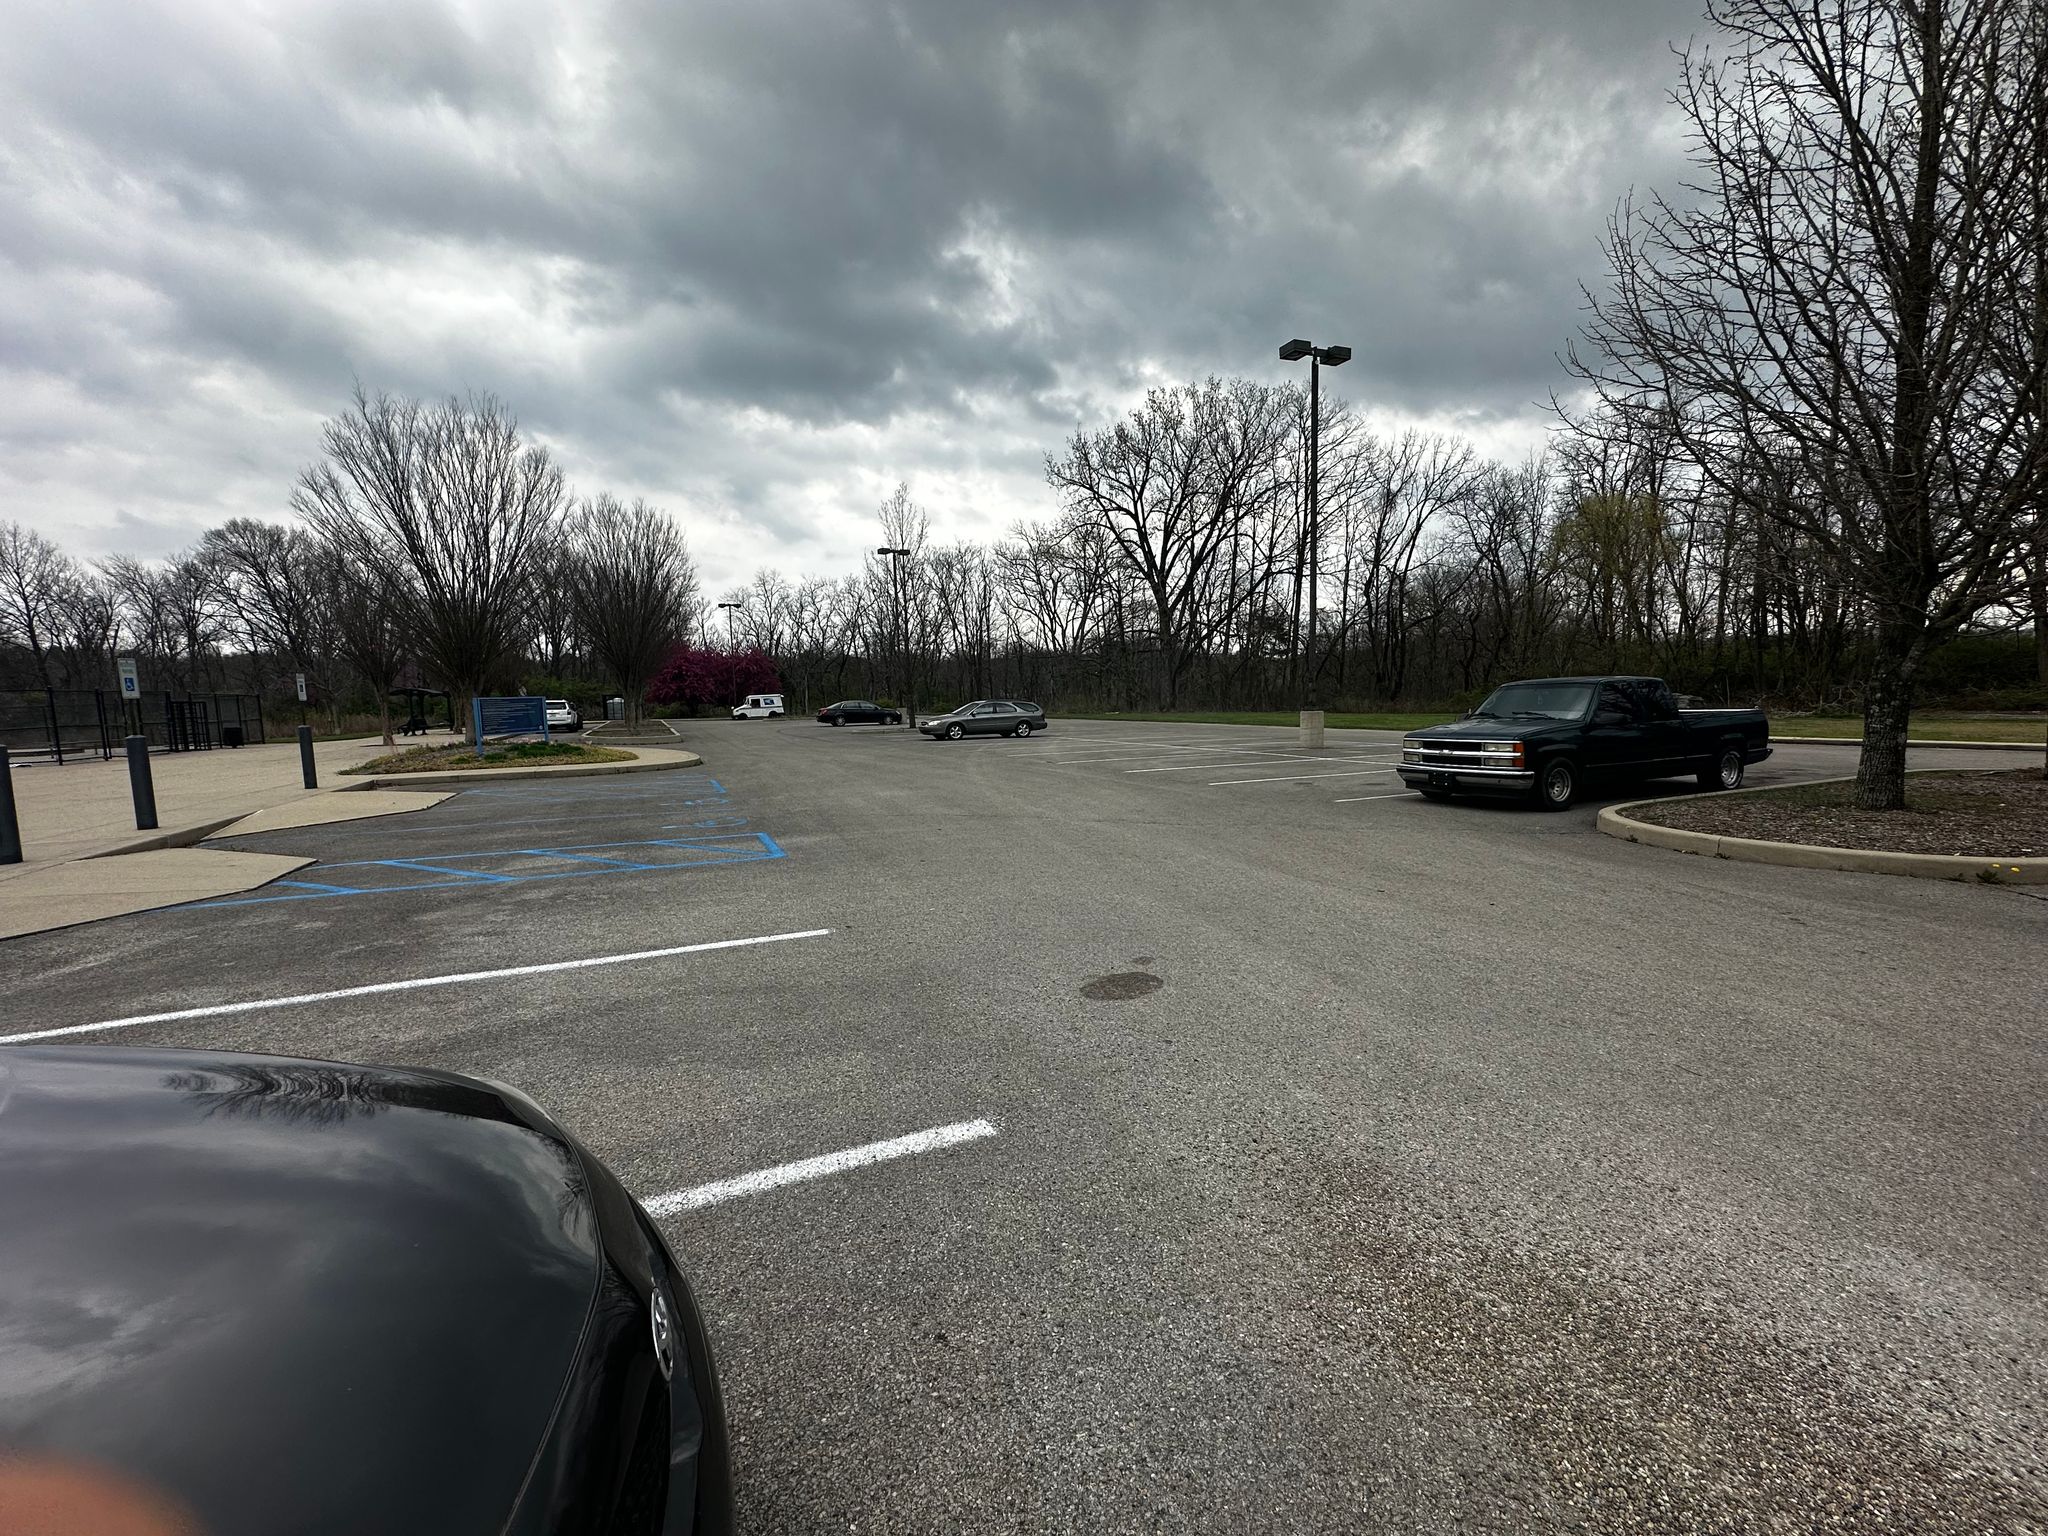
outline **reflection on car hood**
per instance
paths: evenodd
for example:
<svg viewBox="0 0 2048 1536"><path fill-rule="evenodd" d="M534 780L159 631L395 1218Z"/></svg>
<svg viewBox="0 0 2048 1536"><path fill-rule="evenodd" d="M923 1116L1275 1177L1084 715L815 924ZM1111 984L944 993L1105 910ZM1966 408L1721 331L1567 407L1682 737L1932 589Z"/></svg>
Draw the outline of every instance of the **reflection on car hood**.
<svg viewBox="0 0 2048 1536"><path fill-rule="evenodd" d="M1409 737L1432 739L1491 739L1506 740L1530 733L1567 725L1574 722L1544 717L1491 717L1463 720L1421 728L1407 733Z"/></svg>
<svg viewBox="0 0 2048 1536"><path fill-rule="evenodd" d="M578 1157L548 1126L489 1087L451 1076L208 1051L0 1047L0 1451L62 1457L152 1487L185 1507L210 1536L386 1530L498 1531L512 1507L572 1361L597 1281L598 1246Z"/></svg>

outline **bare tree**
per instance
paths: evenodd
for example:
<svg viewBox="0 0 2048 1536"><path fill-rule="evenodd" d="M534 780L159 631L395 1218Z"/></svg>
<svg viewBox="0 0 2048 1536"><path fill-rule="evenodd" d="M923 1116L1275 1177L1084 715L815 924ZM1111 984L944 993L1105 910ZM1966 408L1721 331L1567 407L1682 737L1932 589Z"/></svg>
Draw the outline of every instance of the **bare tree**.
<svg viewBox="0 0 2048 1536"><path fill-rule="evenodd" d="M575 590L571 581L540 579L533 586L529 610L529 637L542 670L551 676L559 675L583 642L576 628ZM542 572L566 572L572 569L574 549L566 533L557 533L535 554L536 569Z"/></svg>
<svg viewBox="0 0 2048 1536"><path fill-rule="evenodd" d="M335 545L316 545L310 553L309 565L319 576L323 615L331 621L336 656L375 699L383 745L395 746L389 700L411 658L407 646L406 608L411 596L380 572Z"/></svg>
<svg viewBox="0 0 2048 1536"><path fill-rule="evenodd" d="M235 615L241 638L256 665L266 653L312 675L326 698L327 628L328 607L323 584L332 574L327 554L308 531L239 517L205 533L200 547L219 567L227 608Z"/></svg>
<svg viewBox="0 0 2048 1536"><path fill-rule="evenodd" d="M1204 609L1221 563L1227 565L1248 517L1269 504L1277 489L1275 471L1293 405L1290 393L1243 381L1209 380L1202 384L1152 391L1126 421L1099 433L1075 433L1062 457L1048 456L1045 475L1070 512L1099 526L1142 580L1151 598L1161 667L1160 700L1171 709L1203 631L1213 624Z"/></svg>
<svg viewBox="0 0 2048 1536"><path fill-rule="evenodd" d="M325 541L404 598L404 615L413 644L431 671L458 695L473 697L515 665L528 630L538 559L558 525L566 501L562 473L544 447L522 440L516 421L502 403L487 395L429 406L358 389L350 408L322 431L326 460L301 472L292 505Z"/></svg>
<svg viewBox="0 0 2048 1536"><path fill-rule="evenodd" d="M1623 207L1610 228L1613 292L1590 299L1589 348L1571 363L1620 419L1664 416L1702 477L1815 542L1838 580L1868 602L1874 621L1856 802L1874 810L1903 806L1905 746L1915 678L1929 650L1999 597L2014 568L2021 512L2044 472L2021 431L2041 363L2015 378L1995 320L2016 293L2027 250L2028 101L2043 60L2023 46L2024 0L1710 0L1709 17L1730 40L1727 53L1689 52L1675 99L1689 118L1699 179L1689 199ZM1757 496L1759 465L1796 464L1804 494Z"/></svg>
<svg viewBox="0 0 2048 1536"><path fill-rule="evenodd" d="M76 564L44 536L11 521L0 525L0 638L11 638L29 647L42 688L53 688L49 651L52 641L59 636L68 595L81 577Z"/></svg>
<svg viewBox="0 0 2048 1536"><path fill-rule="evenodd" d="M100 571L81 569L65 594L62 640L74 660L73 686L103 687L110 681L119 622L119 597L112 583Z"/></svg>
<svg viewBox="0 0 2048 1536"><path fill-rule="evenodd" d="M570 580L578 631L586 638L593 656L625 700L628 721L639 722L646 687L684 631L690 602L698 585L682 534L668 516L640 499L627 506L605 492L580 504L572 517L568 539Z"/></svg>

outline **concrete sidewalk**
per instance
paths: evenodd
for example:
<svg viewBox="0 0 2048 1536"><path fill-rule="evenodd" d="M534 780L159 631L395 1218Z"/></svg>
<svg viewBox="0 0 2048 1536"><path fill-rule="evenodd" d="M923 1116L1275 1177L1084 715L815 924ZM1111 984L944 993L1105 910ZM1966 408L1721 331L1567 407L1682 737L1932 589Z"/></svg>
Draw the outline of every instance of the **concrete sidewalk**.
<svg viewBox="0 0 2048 1536"><path fill-rule="evenodd" d="M0 939L247 891L311 862L303 857L194 848L205 835L229 827L254 830L401 812L438 803L447 793L336 794L351 782L340 771L380 754L386 749L375 739L314 744L319 790L304 789L297 742L151 757L158 829L136 829L126 760L11 765L26 860L0 868Z"/></svg>
<svg viewBox="0 0 2048 1536"><path fill-rule="evenodd" d="M254 890L311 860L198 847L204 840L415 811L444 801L462 785L494 780L573 777L696 767L702 762L695 753L638 748L633 762L563 766L535 765L438 773L349 778L344 771L385 753L373 739L315 744L318 790L304 789L297 743L152 757L158 829L136 829L126 760L14 765L13 777L26 862L0 868L0 939ZM427 744L444 745L453 738L438 732Z"/></svg>
<svg viewBox="0 0 2048 1536"><path fill-rule="evenodd" d="M11 767L26 862L0 868L0 882L17 879L41 867L154 845L160 847L179 846L245 816L321 793L303 787L297 742L151 756L159 830L153 833L136 829L125 758L56 764L15 762ZM375 737L315 744L316 771L323 791L358 782L341 777L341 772L387 751ZM454 738L443 731L425 739L440 746Z"/></svg>

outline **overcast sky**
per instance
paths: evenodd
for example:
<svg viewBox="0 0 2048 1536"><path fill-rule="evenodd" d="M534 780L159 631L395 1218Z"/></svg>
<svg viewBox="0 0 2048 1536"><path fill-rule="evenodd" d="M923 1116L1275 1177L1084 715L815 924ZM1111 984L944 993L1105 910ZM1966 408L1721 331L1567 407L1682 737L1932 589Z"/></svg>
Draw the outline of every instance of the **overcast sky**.
<svg viewBox="0 0 2048 1536"><path fill-rule="evenodd" d="M1695 31L1700 0L1071 0L563 0L164 0L6 0L0 128L0 511L84 554L168 555L226 516L284 517L289 486L353 384L423 395L490 389L560 453L576 488L645 495L677 514L713 587L772 563L790 574L840 574L874 543L874 506L905 479L943 539L987 536L1052 510L1041 461L1078 424L1101 425L1151 384L1217 373L1286 378L1274 349L1291 334L1353 345L1357 357L1331 383L1385 420L1459 428L1502 454L1534 442L1609 209L1632 186L1670 184L1680 159L1669 44Z"/></svg>

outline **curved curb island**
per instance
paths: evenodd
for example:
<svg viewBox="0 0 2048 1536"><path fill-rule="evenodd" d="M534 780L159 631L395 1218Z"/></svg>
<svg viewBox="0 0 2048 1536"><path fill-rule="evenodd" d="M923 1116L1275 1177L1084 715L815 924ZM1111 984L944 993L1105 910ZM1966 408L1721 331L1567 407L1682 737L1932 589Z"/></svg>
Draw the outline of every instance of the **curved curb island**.
<svg viewBox="0 0 2048 1536"><path fill-rule="evenodd" d="M340 791L426 787L451 787L477 783L513 780L598 776L685 769L703 766L703 758L694 752L622 746L616 750L633 752L635 761L614 763L513 766L505 768L450 770L364 775L334 787Z"/></svg>
<svg viewBox="0 0 2048 1536"><path fill-rule="evenodd" d="M1779 842L1673 828L1634 819L1628 812L1666 801L1640 800L1600 809L1597 821L1600 832L1626 841L1693 854L1745 862L1942 880L2021 885L2048 884L2048 859L1937 855ZM1696 798L1715 798L1770 793L1769 787ZM1838 778L1814 783L1849 782Z"/></svg>

